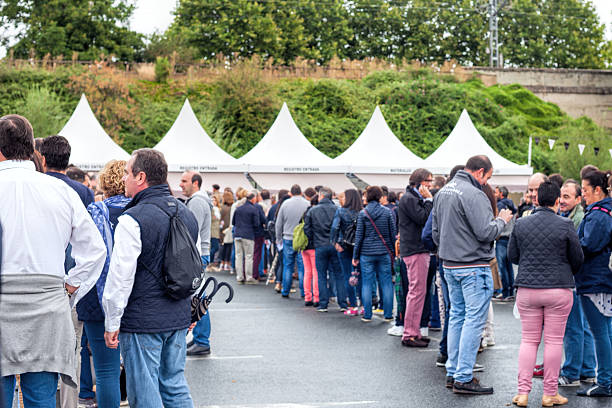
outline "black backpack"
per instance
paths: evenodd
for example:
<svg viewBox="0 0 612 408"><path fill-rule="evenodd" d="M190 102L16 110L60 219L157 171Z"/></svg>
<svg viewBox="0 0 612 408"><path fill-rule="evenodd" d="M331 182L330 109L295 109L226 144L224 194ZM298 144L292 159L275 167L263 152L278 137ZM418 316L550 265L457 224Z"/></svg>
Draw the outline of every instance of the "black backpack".
<svg viewBox="0 0 612 408"><path fill-rule="evenodd" d="M181 300L193 295L201 284L203 279L203 264L196 245L187 227L178 215L179 206L177 201L167 202L168 207L175 206L175 211L173 215L169 214L160 206L155 204L159 208L170 216L170 225L164 253L164 260L162 270L162 276L163 282L166 288L166 294L170 297L177 300Z"/></svg>
<svg viewBox="0 0 612 408"><path fill-rule="evenodd" d="M355 216L352 221L345 229L343 232L342 245L346 248L350 247L354 247L355 241L355 237L357 226L357 216Z"/></svg>

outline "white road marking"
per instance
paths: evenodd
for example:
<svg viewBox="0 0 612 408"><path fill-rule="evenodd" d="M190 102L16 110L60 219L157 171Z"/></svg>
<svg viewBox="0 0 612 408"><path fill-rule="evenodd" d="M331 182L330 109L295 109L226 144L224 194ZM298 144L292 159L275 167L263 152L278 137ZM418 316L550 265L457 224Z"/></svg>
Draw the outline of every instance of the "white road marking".
<svg viewBox="0 0 612 408"><path fill-rule="evenodd" d="M378 404L378 401L348 401L344 402L332 402L310 403L281 403L259 404L248 404L226 405L203 405L198 408L312 408L335 407Z"/></svg>
<svg viewBox="0 0 612 408"><path fill-rule="evenodd" d="M188 356L187 359L188 361L199 360L229 360L250 359L259 359L263 358L263 355L257 355L235 356L218 356L210 355L208 356Z"/></svg>

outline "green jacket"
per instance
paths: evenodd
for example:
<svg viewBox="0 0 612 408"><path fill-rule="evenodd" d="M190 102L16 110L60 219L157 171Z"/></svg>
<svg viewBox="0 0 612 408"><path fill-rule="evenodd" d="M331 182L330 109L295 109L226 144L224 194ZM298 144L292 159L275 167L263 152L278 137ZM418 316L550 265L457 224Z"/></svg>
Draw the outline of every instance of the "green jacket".
<svg viewBox="0 0 612 408"><path fill-rule="evenodd" d="M583 208L581 204L577 204L574 208L567 217L572 220L576 229L577 230L584 216L584 212Z"/></svg>

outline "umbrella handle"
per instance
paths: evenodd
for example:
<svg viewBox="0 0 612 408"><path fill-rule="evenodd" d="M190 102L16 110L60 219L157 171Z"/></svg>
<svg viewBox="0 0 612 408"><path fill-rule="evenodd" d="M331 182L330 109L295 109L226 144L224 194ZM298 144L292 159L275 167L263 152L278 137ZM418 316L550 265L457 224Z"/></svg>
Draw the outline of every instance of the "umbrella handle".
<svg viewBox="0 0 612 408"><path fill-rule="evenodd" d="M232 300L234 295L234 291L232 286L229 283L225 282L220 282L218 285L217 290L221 288L222 287L227 287L228 289L228 296L226 300L225 299L225 303L230 303Z"/></svg>
<svg viewBox="0 0 612 408"><path fill-rule="evenodd" d="M218 284L217 279L211 276L205 282L203 286L196 297L201 298L206 289L211 283L213 284L213 288L211 292L209 292L209 298L210 296L211 298L218 289Z"/></svg>

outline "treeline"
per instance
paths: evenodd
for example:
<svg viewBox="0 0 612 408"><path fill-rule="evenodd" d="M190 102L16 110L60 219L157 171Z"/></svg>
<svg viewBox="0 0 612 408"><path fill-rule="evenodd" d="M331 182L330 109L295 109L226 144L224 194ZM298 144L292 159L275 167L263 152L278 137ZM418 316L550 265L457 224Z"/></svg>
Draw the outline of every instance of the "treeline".
<svg viewBox="0 0 612 408"><path fill-rule="evenodd" d="M235 59L258 55L277 64L290 64L297 59L314 60L323 65L333 58L357 60L377 58L399 61L443 62L453 59L464 65L489 65L489 0L455 0L451 1L405 0L179 0L174 21L166 32L155 34L147 38L129 30L127 23L135 7L131 0L6 0L0 3L0 18L3 25L20 27L13 53L18 59L45 55L71 57L78 52L78 59L96 59L101 53L110 54L123 61L155 61L157 57L175 53L177 63L193 63L223 57ZM504 6L499 10L499 39L505 65L527 67L603 68L612 65L612 42L605 40L605 31L590 0L515 0L499 2Z"/></svg>

